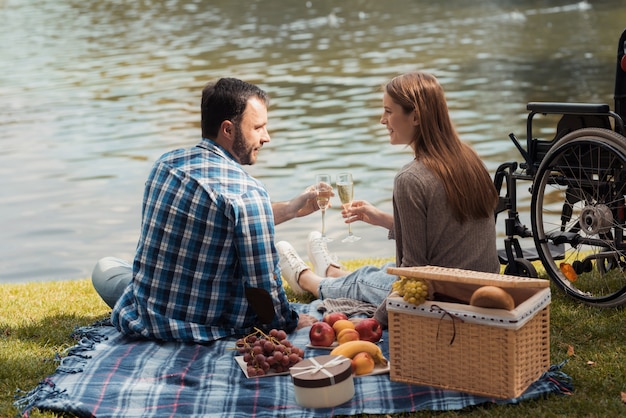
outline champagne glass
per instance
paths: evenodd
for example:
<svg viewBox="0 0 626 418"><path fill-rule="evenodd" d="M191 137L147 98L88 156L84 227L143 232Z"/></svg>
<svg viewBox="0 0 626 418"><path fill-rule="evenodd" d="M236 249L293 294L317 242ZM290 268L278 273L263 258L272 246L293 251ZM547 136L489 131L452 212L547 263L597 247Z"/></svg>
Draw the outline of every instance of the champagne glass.
<svg viewBox="0 0 626 418"><path fill-rule="evenodd" d="M331 176L327 174L318 174L315 179L316 181L315 186L317 194L317 203L321 211L322 217L322 229L321 231L323 241L329 242L333 240L325 235L325 213L330 203L330 199L332 194Z"/></svg>
<svg viewBox="0 0 626 418"><path fill-rule="evenodd" d="M346 209L350 209L352 204L354 192L354 185L352 175L349 173L340 173L337 178L337 189L342 205ZM351 229L351 222L348 225L349 230L348 232L348 236L341 241L344 242L353 242L357 241L361 239L361 237L354 235Z"/></svg>

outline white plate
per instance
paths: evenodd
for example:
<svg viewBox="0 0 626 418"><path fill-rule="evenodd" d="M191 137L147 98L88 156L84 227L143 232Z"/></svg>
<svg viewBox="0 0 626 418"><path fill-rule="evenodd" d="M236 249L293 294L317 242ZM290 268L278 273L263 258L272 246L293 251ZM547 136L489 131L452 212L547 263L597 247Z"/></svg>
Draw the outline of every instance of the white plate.
<svg viewBox="0 0 626 418"><path fill-rule="evenodd" d="M235 360L236 361L247 378L251 378L248 374L247 369L247 365L243 359L243 356L237 356L236 355ZM261 376L253 376L253 378L260 377L270 377L275 376L288 375L290 371L278 373L272 371L268 371L270 372Z"/></svg>
<svg viewBox="0 0 626 418"><path fill-rule="evenodd" d="M338 346L339 344L335 341L329 346L317 346L313 345L309 342L305 347L307 348L318 349L327 350L331 350Z"/></svg>
<svg viewBox="0 0 626 418"><path fill-rule="evenodd" d="M389 373L390 369L390 364L388 361L385 366L379 365L375 365L375 366L372 372L366 374L360 375L354 375L355 378L357 378L374 375L385 374Z"/></svg>
<svg viewBox="0 0 626 418"><path fill-rule="evenodd" d="M352 377L358 378L372 375L376 375L389 373L390 369L389 361L386 366L376 365L373 371L367 374L355 376ZM246 378L251 378L247 373L247 366L243 359L243 356L235 356L235 360L243 372ZM252 378L263 377L269 377L287 375L291 373L289 371L285 372L278 373L269 371L269 373L261 376L253 376Z"/></svg>

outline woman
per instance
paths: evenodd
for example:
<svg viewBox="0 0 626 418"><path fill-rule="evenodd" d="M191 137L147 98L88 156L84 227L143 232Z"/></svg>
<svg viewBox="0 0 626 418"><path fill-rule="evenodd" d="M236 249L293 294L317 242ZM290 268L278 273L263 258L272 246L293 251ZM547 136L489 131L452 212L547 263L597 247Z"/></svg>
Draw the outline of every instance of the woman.
<svg viewBox="0 0 626 418"><path fill-rule="evenodd" d="M500 267L497 256L494 210L499 199L490 176L476 152L461 141L450 119L443 90L436 77L422 72L411 72L394 78L384 86L382 124L387 127L391 145L406 145L412 148L415 158L395 175L393 194L393 214L384 213L366 201L355 201L351 208L342 212L347 223L362 221L388 229L390 238L396 241L396 265L403 267L430 265L496 273ZM321 299L350 298L378 305L383 302L397 276L386 274L387 265L380 268L368 266L349 273L332 261L326 246L317 233L309 235L309 254L315 273L302 261L287 242L277 243L283 275L295 292L308 291Z"/></svg>

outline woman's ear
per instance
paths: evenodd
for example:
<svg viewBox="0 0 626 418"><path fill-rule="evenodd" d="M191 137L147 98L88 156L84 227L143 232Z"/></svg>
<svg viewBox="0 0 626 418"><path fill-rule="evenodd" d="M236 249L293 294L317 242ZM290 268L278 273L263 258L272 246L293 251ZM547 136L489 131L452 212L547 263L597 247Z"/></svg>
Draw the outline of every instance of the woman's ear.
<svg viewBox="0 0 626 418"><path fill-rule="evenodd" d="M419 126L420 124L420 120L419 115L416 109L415 108L412 112L412 122L413 126Z"/></svg>

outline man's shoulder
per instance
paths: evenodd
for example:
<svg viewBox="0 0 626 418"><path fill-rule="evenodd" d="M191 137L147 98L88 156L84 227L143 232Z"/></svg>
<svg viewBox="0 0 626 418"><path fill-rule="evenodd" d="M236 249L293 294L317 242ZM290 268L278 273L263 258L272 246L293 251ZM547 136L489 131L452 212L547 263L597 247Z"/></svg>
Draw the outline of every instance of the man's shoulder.
<svg viewBox="0 0 626 418"><path fill-rule="evenodd" d="M190 148L180 148L171 150L161 155L155 162L155 166L160 166L176 169L181 171L203 175L202 173L208 173L212 171L221 172L219 171L239 172L240 168L222 155L200 147L192 147Z"/></svg>
<svg viewBox="0 0 626 418"><path fill-rule="evenodd" d="M166 172L168 177L186 178L195 182L203 188L208 189L215 193L232 198L250 193L256 194L258 192L262 194L267 193L262 183L245 171L243 167L231 159L219 152L213 152L209 149L196 147L172 150L162 155L155 163L155 170L159 172Z"/></svg>
<svg viewBox="0 0 626 418"><path fill-rule="evenodd" d="M207 153L207 150L203 150L197 147L190 147L186 148L180 148L172 149L162 154L157 160L157 162L162 161L170 161L179 159L184 158L188 158L192 156L199 155L203 153Z"/></svg>

